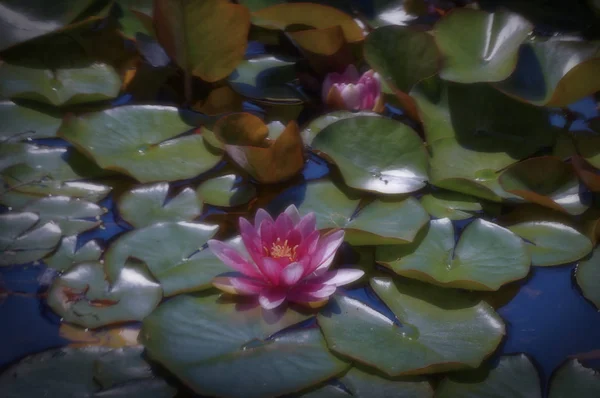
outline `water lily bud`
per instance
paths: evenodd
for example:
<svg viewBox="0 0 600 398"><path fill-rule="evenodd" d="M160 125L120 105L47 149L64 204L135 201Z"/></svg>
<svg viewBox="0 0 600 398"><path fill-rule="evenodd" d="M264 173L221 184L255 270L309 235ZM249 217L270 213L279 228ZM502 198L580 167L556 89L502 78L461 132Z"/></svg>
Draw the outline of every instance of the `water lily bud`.
<svg viewBox="0 0 600 398"><path fill-rule="evenodd" d="M346 69L343 74L335 73L331 73L326 76L322 88L322 97L325 104L331 108L338 109L344 109L353 111L366 110L371 110L377 112L382 112L384 108L383 97L381 94L381 85L379 75L372 70L367 71L361 77L354 65L349 65Z"/></svg>

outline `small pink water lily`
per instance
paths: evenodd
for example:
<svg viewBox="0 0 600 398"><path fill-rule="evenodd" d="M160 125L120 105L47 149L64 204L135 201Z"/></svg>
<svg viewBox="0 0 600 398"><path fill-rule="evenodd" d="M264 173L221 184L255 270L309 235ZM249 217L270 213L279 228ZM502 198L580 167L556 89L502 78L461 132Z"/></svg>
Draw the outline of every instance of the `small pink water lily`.
<svg viewBox="0 0 600 398"><path fill-rule="evenodd" d="M259 209L255 217L254 226L244 218L238 219L243 243L250 257L245 256L229 244L216 240L208 240L209 249L224 263L238 272L235 276L216 277L213 281L214 286L228 293L243 295L258 296L259 303L265 309L273 309L288 301L315 307L324 304L335 291L337 287L357 280L365 273L361 270L349 269L328 270L344 238L344 231L340 230L321 236L316 227L316 218L314 212L301 217L295 205L291 205L274 220L265 210Z"/></svg>
<svg viewBox="0 0 600 398"><path fill-rule="evenodd" d="M376 112L382 112L384 105L381 93L381 85L379 75L372 70L367 71L361 77L354 65L349 65L343 74L335 73L331 73L326 76L322 88L322 99L329 107L354 111L365 110L372 110Z"/></svg>

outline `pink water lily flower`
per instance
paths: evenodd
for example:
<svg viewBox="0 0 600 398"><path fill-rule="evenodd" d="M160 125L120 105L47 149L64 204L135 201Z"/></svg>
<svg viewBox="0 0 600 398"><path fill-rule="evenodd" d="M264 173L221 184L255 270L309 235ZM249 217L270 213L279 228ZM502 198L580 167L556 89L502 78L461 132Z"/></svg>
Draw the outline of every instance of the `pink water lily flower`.
<svg viewBox="0 0 600 398"><path fill-rule="evenodd" d="M382 112L384 107L383 98L381 94L381 85L379 75L372 70L367 71L361 77L354 65L349 65L343 74L335 73L331 73L326 76L322 88L322 98L325 104L332 108L339 109L344 109L353 111L366 110L371 110L377 112Z"/></svg>
<svg viewBox="0 0 600 398"><path fill-rule="evenodd" d="M212 252L227 265L239 273L234 276L221 276L213 280L214 286L228 293L253 296L258 296L259 303L265 309L273 309L288 301L315 307L324 304L335 291L337 287L357 280L365 273L361 270L349 269L328 270L344 238L344 231L340 230L321 236L316 227L316 218L314 212L301 217L295 205L291 205L274 220L265 210L261 209L256 213L254 225L243 218L238 219L242 240L250 258L241 253L229 244L216 240L209 240L208 245Z"/></svg>

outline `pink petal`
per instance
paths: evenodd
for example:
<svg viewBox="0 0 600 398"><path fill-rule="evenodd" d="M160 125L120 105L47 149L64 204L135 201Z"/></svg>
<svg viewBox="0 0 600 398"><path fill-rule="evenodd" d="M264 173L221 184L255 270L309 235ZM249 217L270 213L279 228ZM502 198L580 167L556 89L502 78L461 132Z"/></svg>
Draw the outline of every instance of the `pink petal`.
<svg viewBox="0 0 600 398"><path fill-rule="evenodd" d="M308 284L304 285L296 285L297 287L293 289L288 293L287 298L291 301L299 303L317 302L329 297L336 291L336 287L331 285L317 285Z"/></svg>
<svg viewBox="0 0 600 398"><path fill-rule="evenodd" d="M257 230L260 230L260 227L263 222L263 221L268 220L273 223L274 221L270 214L263 209L261 208L262 209L258 209L257 214L256 212L254 226Z"/></svg>
<svg viewBox="0 0 600 398"><path fill-rule="evenodd" d="M342 75L342 77L346 82L350 83L354 83L358 81L360 77L359 73L355 66L353 64L349 64L346 69Z"/></svg>
<svg viewBox="0 0 600 398"><path fill-rule="evenodd" d="M305 272L305 276L311 273L325 264L330 265L337 250L344 240L344 230L339 230L325 236L320 239L316 252L314 254L310 267Z"/></svg>
<svg viewBox="0 0 600 398"><path fill-rule="evenodd" d="M353 282L359 279L364 275L364 271L356 269L337 269L339 270L330 271L326 272L322 275L317 278L311 279L308 281L311 283L319 283L327 285L340 286L348 284Z"/></svg>
<svg viewBox="0 0 600 398"><path fill-rule="evenodd" d="M269 257L265 257L260 267L261 271L265 276L273 285L279 285L281 271L282 267L277 260Z"/></svg>
<svg viewBox="0 0 600 398"><path fill-rule="evenodd" d="M286 298L286 293L283 289L274 288L268 289L262 292L259 297L259 302L263 309L270 310L276 308L284 302Z"/></svg>
<svg viewBox="0 0 600 398"><path fill-rule="evenodd" d="M296 284L301 278L303 276L304 268L301 263L295 262L288 265L282 270L281 275L281 279L283 283L289 286Z"/></svg>
<svg viewBox="0 0 600 398"><path fill-rule="evenodd" d="M295 227L302 235L305 239L310 234L316 230L316 216L314 212L312 212L301 218L301 219Z"/></svg>
<svg viewBox="0 0 600 398"><path fill-rule="evenodd" d="M239 222L239 226L242 239L246 248L253 259L256 263L257 259L255 257L257 253L261 253L262 247L262 242L258 233L254 227L245 219L240 217Z"/></svg>
<svg viewBox="0 0 600 398"><path fill-rule="evenodd" d="M243 277L217 277L213 279L213 285L221 290L231 294L248 295L258 295L267 287L263 282Z"/></svg>
<svg viewBox="0 0 600 398"><path fill-rule="evenodd" d="M301 258L305 256L313 253L317 247L320 235L319 231L314 230L311 234L304 238L298 247L296 252L297 254L297 258Z"/></svg>
<svg viewBox="0 0 600 398"><path fill-rule="evenodd" d="M296 206L292 204L285 209L284 213L288 215L290 218L294 226L298 224L301 219L301 217Z"/></svg>
<svg viewBox="0 0 600 398"><path fill-rule="evenodd" d="M253 278L262 279L263 277L256 267L245 259L240 253L236 251L234 247L221 241L210 239L208 243L209 248L213 253L218 258L226 265L241 273Z"/></svg>
<svg viewBox="0 0 600 398"><path fill-rule="evenodd" d="M344 101L346 108L350 110L358 110L360 106L361 94L360 88L353 84L349 84L341 90L341 95Z"/></svg>
<svg viewBox="0 0 600 398"><path fill-rule="evenodd" d="M284 212L280 214L277 218L275 222L275 230L276 236L282 239L286 237L289 232L294 226L290 217Z"/></svg>
<svg viewBox="0 0 600 398"><path fill-rule="evenodd" d="M259 234L261 238L262 246L270 250L272 246L275 241L277 235L276 234L275 223L270 220L266 220L260 224L259 230Z"/></svg>

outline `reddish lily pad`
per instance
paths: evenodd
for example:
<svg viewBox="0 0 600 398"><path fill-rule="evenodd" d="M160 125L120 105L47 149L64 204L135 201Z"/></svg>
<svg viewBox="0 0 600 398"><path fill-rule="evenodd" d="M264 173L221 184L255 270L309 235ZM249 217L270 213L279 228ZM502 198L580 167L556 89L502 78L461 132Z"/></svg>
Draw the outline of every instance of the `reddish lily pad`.
<svg viewBox="0 0 600 398"><path fill-rule="evenodd" d="M161 284L165 297L187 291L202 290L210 286L211 279L218 274L229 270L224 264L208 260L211 253L205 249L200 250L207 241L212 238L217 231L218 227L204 224L184 222L162 222L131 231L119 237L107 250L104 257L107 275L112 282L116 281L126 263L128 258L132 257L143 261L153 275Z"/></svg>
<svg viewBox="0 0 600 398"><path fill-rule="evenodd" d="M93 262L100 259L102 252L102 247L94 240L89 241L78 249L76 251L77 236L73 235L63 237L57 250L49 257L44 260L48 267L61 271L65 271L73 266L74 264L84 262Z"/></svg>
<svg viewBox="0 0 600 398"><path fill-rule="evenodd" d="M202 211L202 203L198 200L194 191L190 188L185 188L176 195L172 197L168 198L169 190L169 184L165 182L148 185L138 186L124 193L119 199L117 204L120 214L128 223L137 228L140 228L161 222L170 221L188 221L192 220L200 215Z"/></svg>
<svg viewBox="0 0 600 398"><path fill-rule="evenodd" d="M501 319L486 302L470 300L459 292L405 279L373 278L370 285L398 319L401 325L358 300L342 296L330 303L331 312L323 312L318 315L318 321L330 348L335 352L374 367L391 376L421 374L479 366L485 358L493 352L499 344L505 332L505 328Z"/></svg>
<svg viewBox="0 0 600 398"><path fill-rule="evenodd" d="M461 8L453 10L441 19L435 26L435 40L445 58L444 66L440 74L443 79L463 83L488 82L496 82L504 80L511 75L517 64L519 47L533 30L533 25L520 15L507 11L499 10L492 14L485 11Z"/></svg>
<svg viewBox="0 0 600 398"><path fill-rule="evenodd" d="M447 287L461 288L473 290L497 290L506 283L523 278L528 274L531 260L524 243L518 236L506 229L490 222L478 218L466 227L456 245L452 222L448 219L438 219L430 222L429 228L421 232L420 238L410 244L378 247L376 253L377 262L391 268L398 274Z"/></svg>
<svg viewBox="0 0 600 398"><path fill-rule="evenodd" d="M48 293L48 305L66 321L89 328L94 328L106 325L131 321L140 321L150 314L162 299L162 291L159 284L155 282L141 264L127 263L120 271L112 284L107 281L103 264L98 262L85 262L75 265L54 281Z"/></svg>
<svg viewBox="0 0 600 398"><path fill-rule="evenodd" d="M181 295L165 303L144 320L140 337L150 357L163 365L197 393L203 395L254 398L268 396L278 396L303 389L343 372L349 365L330 353L320 332L315 328L304 328L273 334L308 317L291 309L284 312L267 312L258 307L220 300L215 294L196 297Z"/></svg>
<svg viewBox="0 0 600 398"><path fill-rule="evenodd" d="M37 260L52 252L60 240L61 234L60 228L55 224L51 222L45 223L40 223L40 218L37 214L29 212L0 214L0 266L6 266L22 264Z"/></svg>
<svg viewBox="0 0 600 398"><path fill-rule="evenodd" d="M155 0L153 13L154 26L158 40L172 59L182 68L192 74L208 82L215 82L228 76L243 58L247 43L247 37L250 26L250 13L245 7L220 0L209 0L189 2L162 0Z"/></svg>
<svg viewBox="0 0 600 398"><path fill-rule="evenodd" d="M313 148L325 154L338 166L346 184L350 187L367 191L388 194L400 194L412 192L424 187L428 181L427 170L428 157L423 143L414 130L399 122L381 117L370 117L361 116L337 121L324 128L315 138L312 143Z"/></svg>
<svg viewBox="0 0 600 398"><path fill-rule="evenodd" d="M600 248L596 248L592 253L592 255L581 262L577 267L575 275L577 282L586 298L592 302L600 310Z"/></svg>
<svg viewBox="0 0 600 398"><path fill-rule="evenodd" d="M126 173L142 182L149 182L165 180L170 181L191 178L208 170L218 163L221 157L213 153L207 148L201 135L196 134L180 136L194 128L184 121L184 117L175 107L144 105L130 105L68 118L62 125L59 135L67 140L94 159L100 167Z"/></svg>

